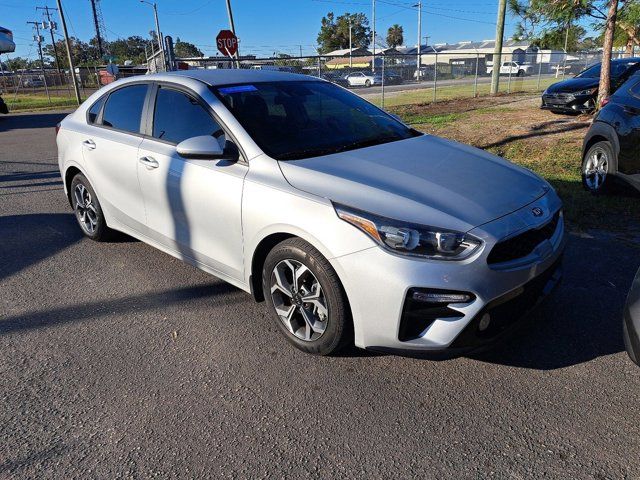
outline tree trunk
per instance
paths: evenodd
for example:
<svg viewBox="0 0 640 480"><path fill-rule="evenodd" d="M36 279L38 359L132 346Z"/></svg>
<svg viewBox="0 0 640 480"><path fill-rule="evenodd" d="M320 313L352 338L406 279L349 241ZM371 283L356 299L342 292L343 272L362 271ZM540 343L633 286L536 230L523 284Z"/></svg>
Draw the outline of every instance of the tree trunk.
<svg viewBox="0 0 640 480"><path fill-rule="evenodd" d="M609 9L607 17L603 45L603 54L599 86L596 109L600 107L601 101L609 96L610 90L610 72L612 48L618 7L618 0L611 0L609 4Z"/></svg>
<svg viewBox="0 0 640 480"><path fill-rule="evenodd" d="M625 47L625 56L629 57L629 58L633 56L633 51L634 43L633 39L629 38Z"/></svg>

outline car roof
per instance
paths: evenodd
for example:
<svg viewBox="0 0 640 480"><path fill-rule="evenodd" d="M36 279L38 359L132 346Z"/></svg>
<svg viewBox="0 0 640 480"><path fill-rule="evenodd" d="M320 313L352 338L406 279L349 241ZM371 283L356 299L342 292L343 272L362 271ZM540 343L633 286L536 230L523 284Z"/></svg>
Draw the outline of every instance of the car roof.
<svg viewBox="0 0 640 480"><path fill-rule="evenodd" d="M288 81L318 81L317 77L311 77L307 75L270 70L236 69L196 69L192 70L184 70L169 72L160 75L167 75L179 77L186 77L198 80L211 86L241 83L248 83Z"/></svg>
<svg viewBox="0 0 640 480"><path fill-rule="evenodd" d="M613 58L612 63L629 63L640 62L640 57L631 57L627 58L622 58L614 59Z"/></svg>

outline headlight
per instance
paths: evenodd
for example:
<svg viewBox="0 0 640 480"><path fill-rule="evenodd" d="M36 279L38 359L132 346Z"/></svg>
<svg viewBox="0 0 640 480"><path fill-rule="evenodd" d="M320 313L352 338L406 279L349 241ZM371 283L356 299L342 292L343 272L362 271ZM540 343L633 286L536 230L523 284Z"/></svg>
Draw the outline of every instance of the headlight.
<svg viewBox="0 0 640 480"><path fill-rule="evenodd" d="M597 87L593 88L580 91L574 93L574 95L592 95L596 93L597 91Z"/></svg>
<svg viewBox="0 0 640 480"><path fill-rule="evenodd" d="M338 217L358 228L387 250L404 255L421 257L438 260L463 260L469 257L481 247L482 241L468 234L429 226L408 223L376 215L360 210L337 204L333 204Z"/></svg>

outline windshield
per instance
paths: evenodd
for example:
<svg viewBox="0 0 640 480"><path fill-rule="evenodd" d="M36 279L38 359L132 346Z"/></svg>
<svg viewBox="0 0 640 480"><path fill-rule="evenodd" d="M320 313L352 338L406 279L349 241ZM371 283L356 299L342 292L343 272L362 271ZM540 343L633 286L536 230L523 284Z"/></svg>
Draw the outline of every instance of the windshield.
<svg viewBox="0 0 640 480"><path fill-rule="evenodd" d="M621 76L624 72L631 67L637 63L635 62L627 62L623 63L619 62L611 62L611 76L615 78ZM601 70L601 62L586 69L579 73L576 77L581 78L599 78Z"/></svg>
<svg viewBox="0 0 640 480"><path fill-rule="evenodd" d="M410 138L422 134L407 127L397 120L359 97L328 82L316 81L290 81L282 82L247 84L217 87L214 91L262 150L271 157L280 160L292 160L330 154Z"/></svg>

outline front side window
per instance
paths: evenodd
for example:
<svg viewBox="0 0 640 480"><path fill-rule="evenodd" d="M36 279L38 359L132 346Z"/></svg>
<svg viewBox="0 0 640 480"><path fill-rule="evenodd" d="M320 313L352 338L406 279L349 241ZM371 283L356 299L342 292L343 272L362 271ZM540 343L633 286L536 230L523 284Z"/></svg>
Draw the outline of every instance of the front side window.
<svg viewBox="0 0 640 480"><path fill-rule="evenodd" d="M133 133L140 133L141 116L148 87L146 84L138 84L118 89L111 93L108 98L104 107L102 125Z"/></svg>
<svg viewBox="0 0 640 480"><path fill-rule="evenodd" d="M611 64L610 71L611 77L615 78L621 76L625 73L632 67L636 66L636 62L612 62ZM577 75L577 77L584 78L599 78L601 70L601 64L597 64L583 71Z"/></svg>
<svg viewBox="0 0 640 480"><path fill-rule="evenodd" d="M292 160L324 155L411 138L422 134L409 128L383 111L355 95L328 82L316 81L288 81L237 85L218 87L213 90L262 150L273 158L280 160Z"/></svg>
<svg viewBox="0 0 640 480"><path fill-rule="evenodd" d="M162 86L158 89L155 105L152 137L177 144L188 138L205 135L221 136L223 132L220 127L200 103L194 98L180 91Z"/></svg>

